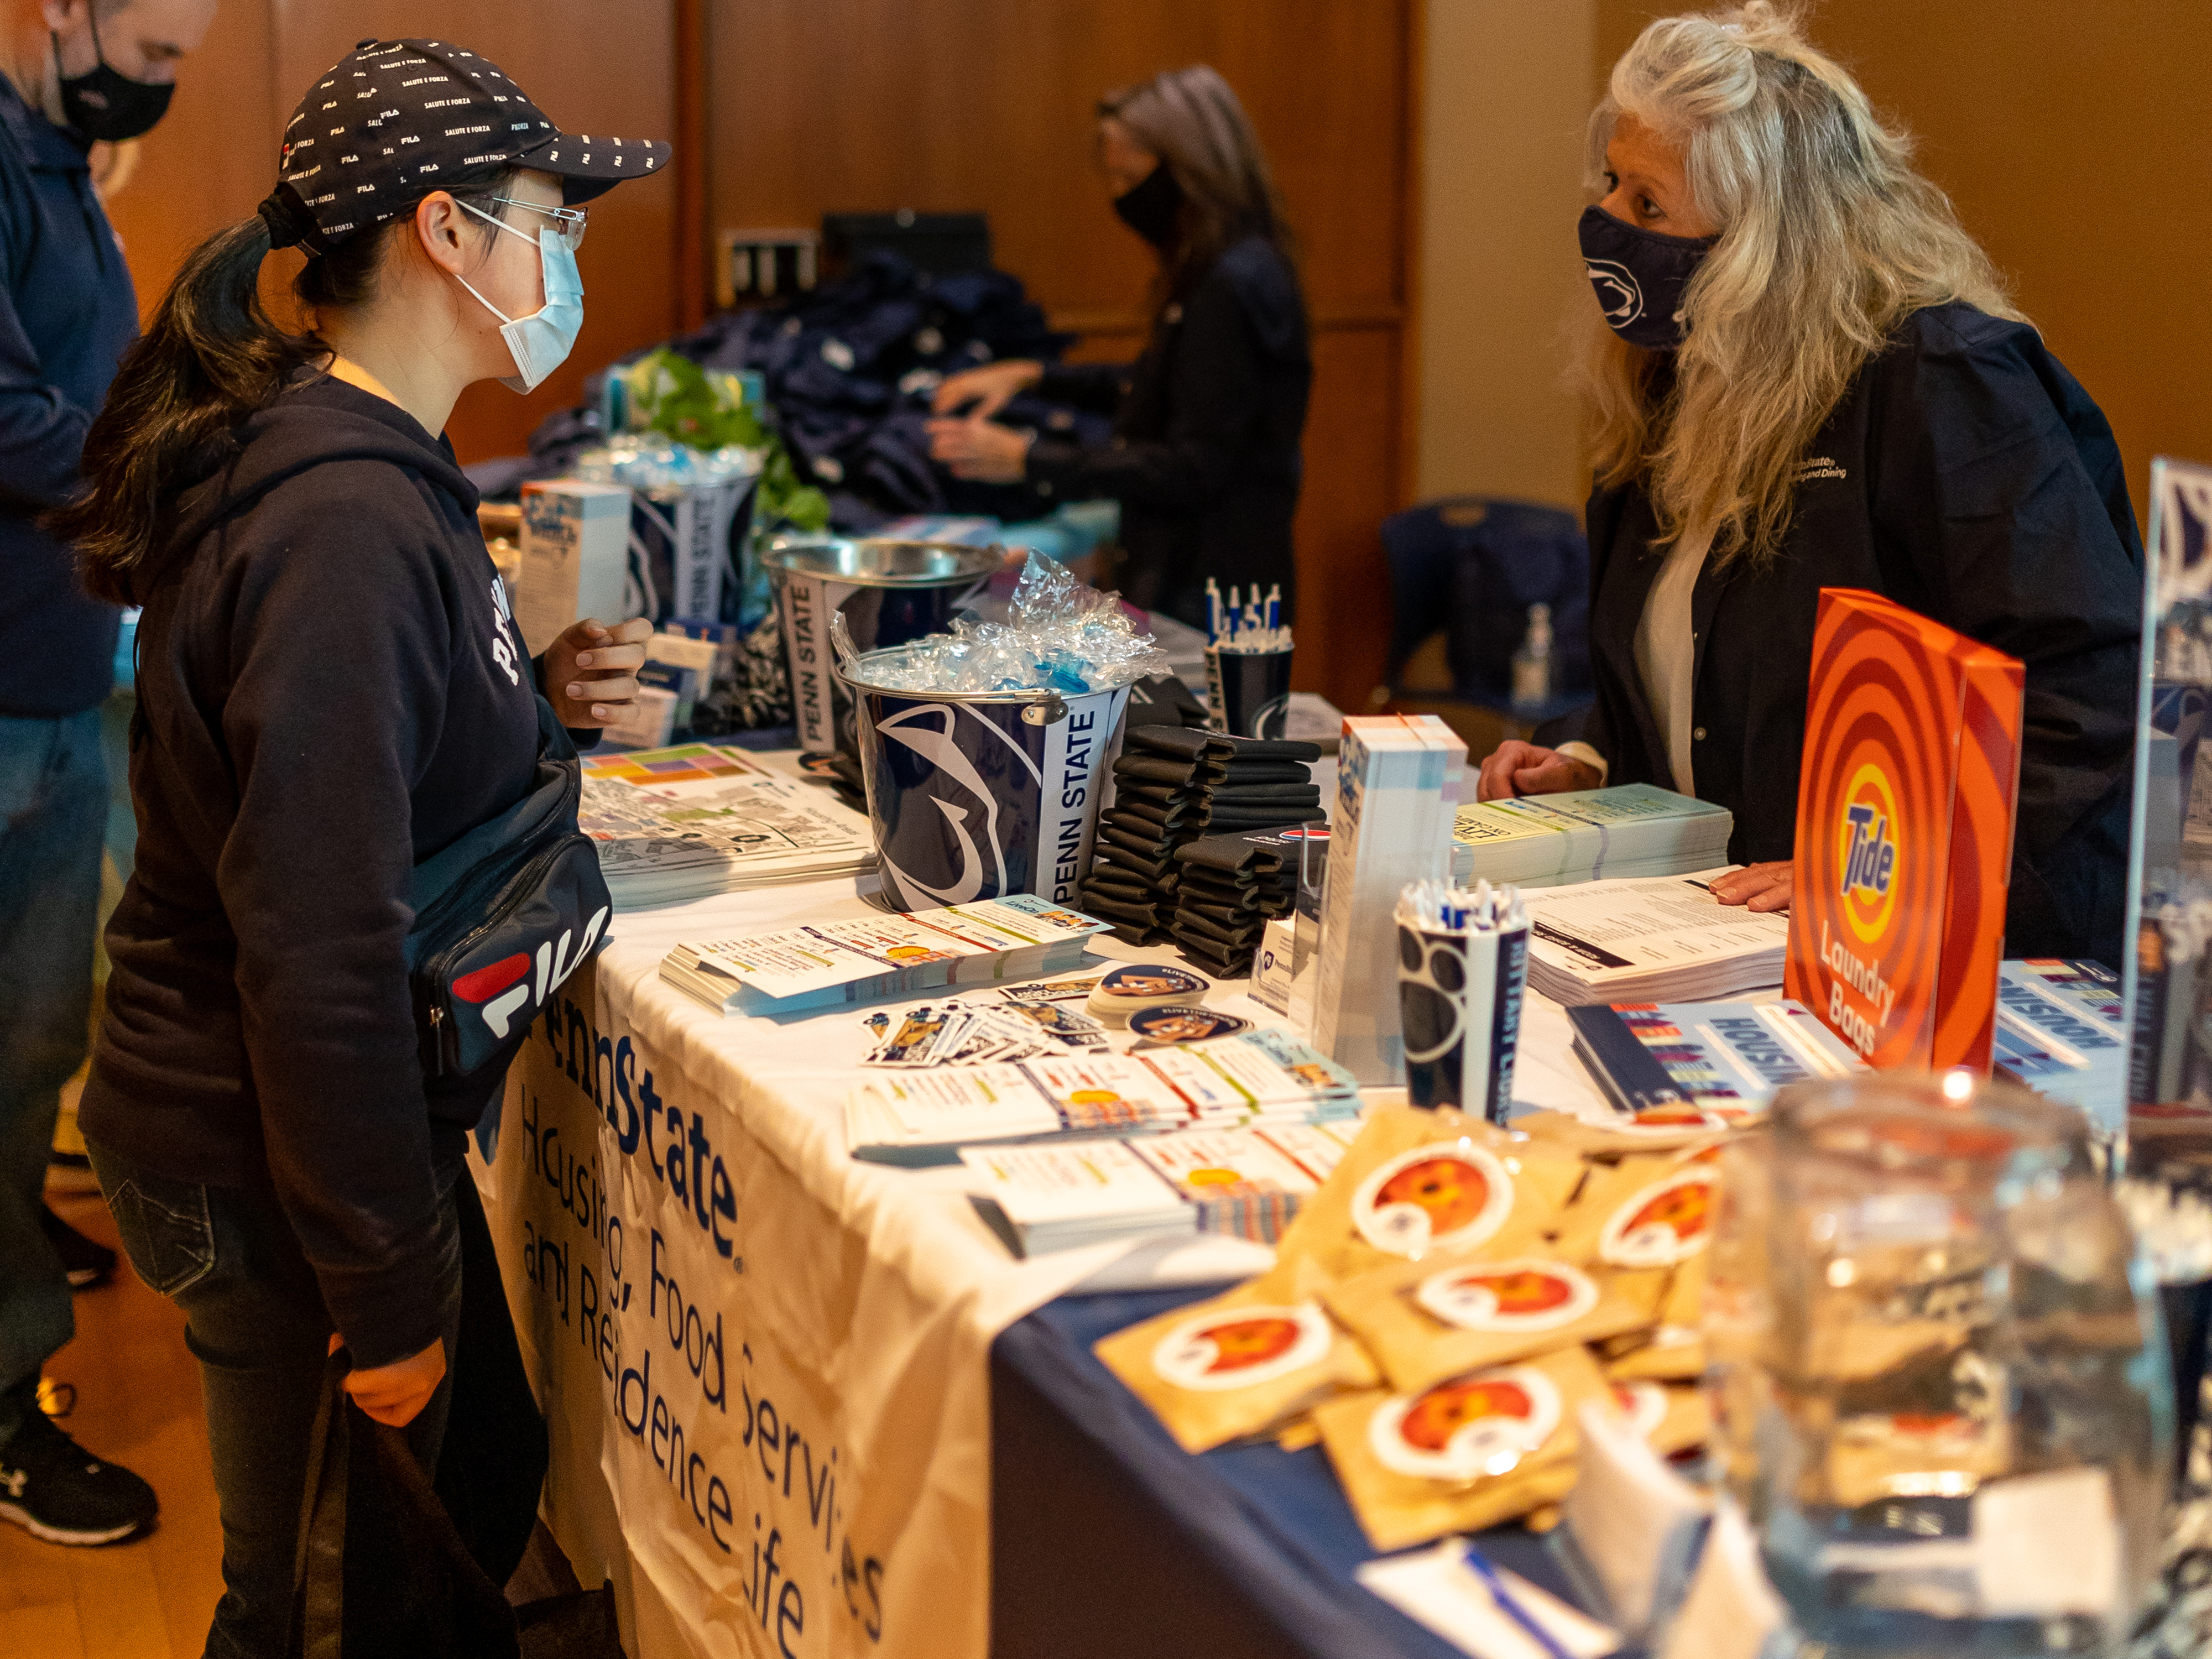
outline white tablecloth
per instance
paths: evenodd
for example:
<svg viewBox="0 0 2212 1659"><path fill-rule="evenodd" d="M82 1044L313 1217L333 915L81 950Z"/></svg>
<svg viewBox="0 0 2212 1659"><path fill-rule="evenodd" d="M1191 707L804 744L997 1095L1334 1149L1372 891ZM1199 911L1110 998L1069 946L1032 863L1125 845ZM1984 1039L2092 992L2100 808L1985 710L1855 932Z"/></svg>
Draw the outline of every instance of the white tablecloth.
<svg viewBox="0 0 2212 1659"><path fill-rule="evenodd" d="M872 878L734 894L618 917L605 952L556 994L511 1076L491 1168L480 1172L525 1345L554 1428L546 1516L586 1583L614 1579L633 1655L982 1654L987 1642L988 1480L988 1348L997 1332L1044 1301L1079 1287L1240 1277L1265 1263L1260 1248L1229 1239L1153 1248L1111 1243L1018 1262L974 1213L964 1170L899 1170L853 1162L843 1149L842 1107L866 1038L853 1009L785 1019L723 1017L663 984L656 970L674 943L757 931L788 920L862 915ZM1571 1054L1562 1011L1534 996L1526 1005L1516 1094L1526 1104L1602 1110ZM1218 985L1208 1003L1273 1022L1237 981ZM1163 957L1107 942L1102 955Z"/></svg>

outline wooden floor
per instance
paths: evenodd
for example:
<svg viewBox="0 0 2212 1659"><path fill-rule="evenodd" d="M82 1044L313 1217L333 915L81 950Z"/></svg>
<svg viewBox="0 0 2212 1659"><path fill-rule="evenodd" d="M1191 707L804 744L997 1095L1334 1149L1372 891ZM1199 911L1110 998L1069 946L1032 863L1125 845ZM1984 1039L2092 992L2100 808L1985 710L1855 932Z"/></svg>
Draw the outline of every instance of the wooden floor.
<svg viewBox="0 0 2212 1659"><path fill-rule="evenodd" d="M108 1285L76 1297L77 1336L47 1366L48 1377L75 1385L77 1404L64 1426L93 1453L129 1467L154 1485L162 1509L155 1531L131 1542L100 1548L66 1548L39 1542L18 1527L0 1522L0 1655L8 1659L198 1659L220 1589L220 1535L197 1368L185 1347L182 1315L136 1279L125 1262ZM96 1193L53 1198L54 1208L80 1231L113 1247L114 1225Z"/></svg>

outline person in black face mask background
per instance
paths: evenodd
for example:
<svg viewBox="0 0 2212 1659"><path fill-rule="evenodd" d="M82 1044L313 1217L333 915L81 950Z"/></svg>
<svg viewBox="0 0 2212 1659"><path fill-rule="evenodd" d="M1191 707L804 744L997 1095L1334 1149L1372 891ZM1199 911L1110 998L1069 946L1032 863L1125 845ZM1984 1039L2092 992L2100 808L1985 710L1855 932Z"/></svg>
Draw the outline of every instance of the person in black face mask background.
<svg viewBox="0 0 2212 1659"><path fill-rule="evenodd" d="M41 1412L37 1395L43 1364L73 1335L70 1285L103 1277L113 1257L52 1216L41 1199L61 1087L86 1053L107 790L98 708L109 693L118 611L84 595L75 579L73 550L35 522L76 493L85 433L137 327L137 296L88 166L90 145L137 138L166 112L178 61L199 44L215 15L215 0L20 0L0 9L0 1516L57 1544L98 1544L132 1534L155 1519L155 1495L137 1477L80 1449Z"/></svg>
<svg viewBox="0 0 2212 1659"><path fill-rule="evenodd" d="M1100 102L1097 154L1120 219L1153 249L1159 261L1147 344L1133 365L1000 362L948 377L935 393L932 454L960 477L1000 483L1027 479L1052 501L1110 498L1121 504L1120 588L1132 602L1204 627L1207 579L1260 592L1279 584L1287 623L1295 598L1292 526L1302 477L1300 447L1312 375L1306 311L1269 167L1234 91L1217 72L1203 65L1168 72ZM1088 448L998 424L991 418L1012 396L1034 386L1055 399L1115 414L1112 444Z"/></svg>
<svg viewBox="0 0 2212 1659"><path fill-rule="evenodd" d="M1590 131L1605 192L1578 228L1595 307L1583 380L1598 474L1587 513L1593 569L1589 635L1597 699L1574 741L1504 744L1482 763L1482 799L1643 781L1727 805L1735 818L1729 858L1749 867L1714 884L1722 902L1778 911L1790 905L1801 754L1819 589L1837 586L1875 591L2026 663L2026 711L2005 954L2120 959L2143 555L2119 453L2106 419L2020 312L1941 192L1911 168L1908 140L1878 120L1859 86L1770 3L1654 21L1617 64Z"/></svg>

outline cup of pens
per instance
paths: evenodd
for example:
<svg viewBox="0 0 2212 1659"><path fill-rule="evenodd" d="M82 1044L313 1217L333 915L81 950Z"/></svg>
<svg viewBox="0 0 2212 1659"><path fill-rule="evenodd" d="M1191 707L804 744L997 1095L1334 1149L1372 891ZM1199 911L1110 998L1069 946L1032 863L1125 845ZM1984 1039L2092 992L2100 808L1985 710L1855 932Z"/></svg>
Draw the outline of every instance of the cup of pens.
<svg viewBox="0 0 2212 1659"><path fill-rule="evenodd" d="M1291 629L1281 625L1279 585L1272 588L1263 602L1255 584L1250 602L1242 602L1240 589L1232 586L1224 603L1214 581L1208 580L1209 639L1206 663L1212 728L1231 735L1267 738L1283 737L1286 722L1293 644Z"/></svg>
<svg viewBox="0 0 2212 1659"><path fill-rule="evenodd" d="M1480 883L1470 890L1444 882L1430 880L1404 887L1395 913L1400 944L1399 982L1409 1105L1427 1109L1450 1105L1503 1127L1510 1116L1517 1035L1526 980L1528 922L1516 888Z"/></svg>

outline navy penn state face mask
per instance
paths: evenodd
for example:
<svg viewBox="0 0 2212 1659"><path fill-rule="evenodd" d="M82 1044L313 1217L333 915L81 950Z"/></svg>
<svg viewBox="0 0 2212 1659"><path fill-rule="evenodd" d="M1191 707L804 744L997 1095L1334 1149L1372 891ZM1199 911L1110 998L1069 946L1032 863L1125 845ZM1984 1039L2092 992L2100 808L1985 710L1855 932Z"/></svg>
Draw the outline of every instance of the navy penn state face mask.
<svg viewBox="0 0 2212 1659"><path fill-rule="evenodd" d="M1686 332L1681 311L1685 290L1718 237L1687 238L1668 235L1630 225L1592 204L1580 217L1577 234L1589 277L1607 323L1627 343L1650 350L1671 350L1680 345Z"/></svg>

